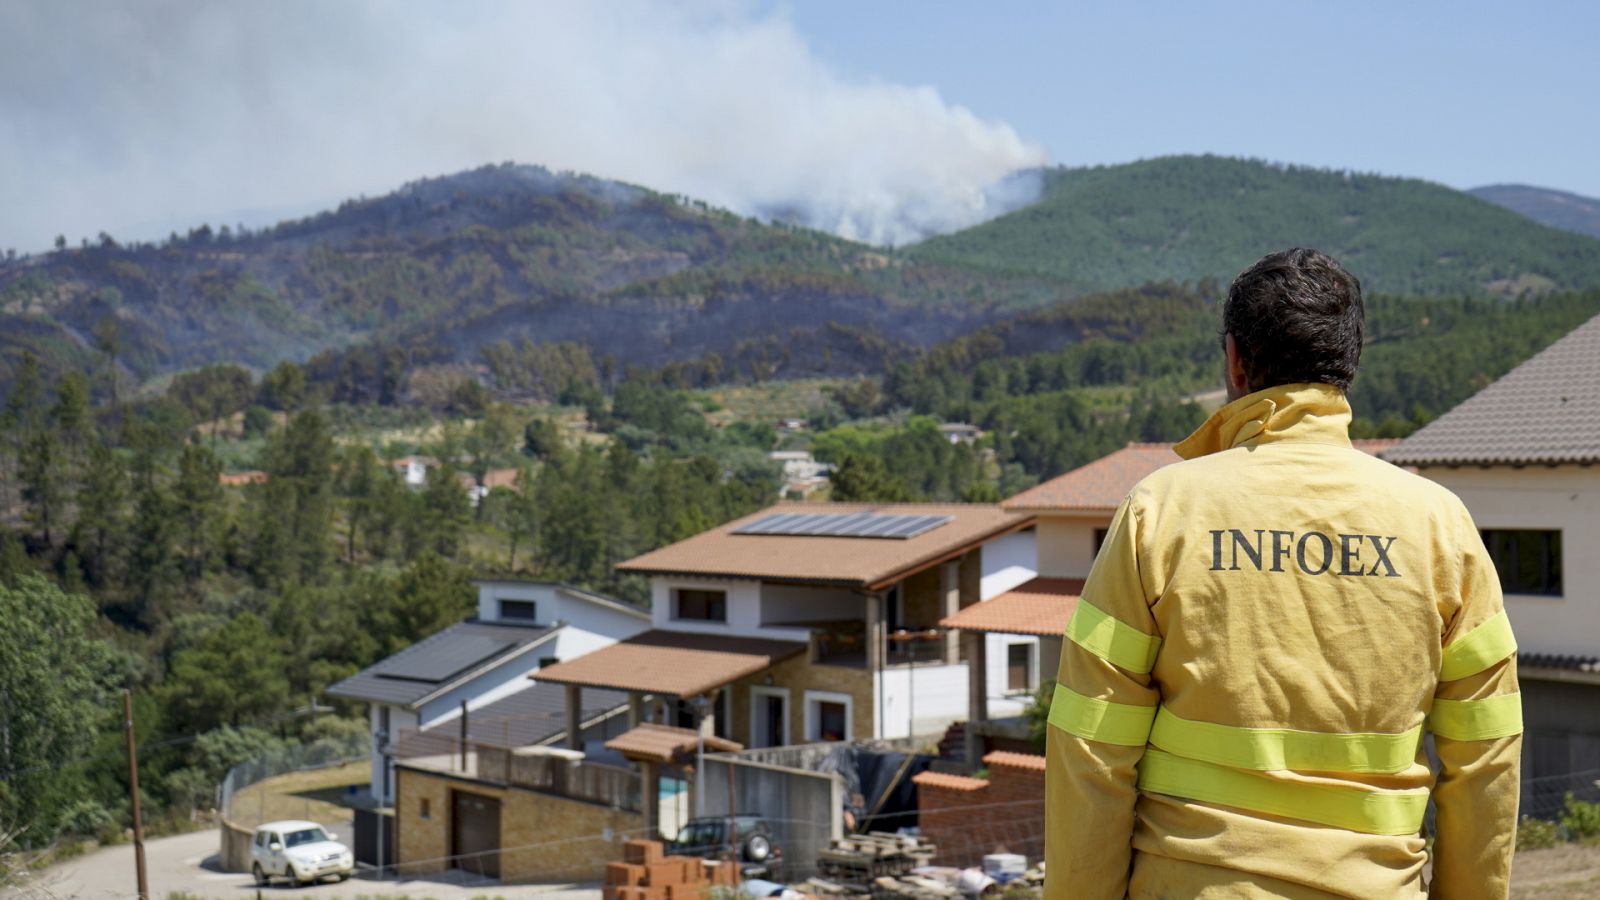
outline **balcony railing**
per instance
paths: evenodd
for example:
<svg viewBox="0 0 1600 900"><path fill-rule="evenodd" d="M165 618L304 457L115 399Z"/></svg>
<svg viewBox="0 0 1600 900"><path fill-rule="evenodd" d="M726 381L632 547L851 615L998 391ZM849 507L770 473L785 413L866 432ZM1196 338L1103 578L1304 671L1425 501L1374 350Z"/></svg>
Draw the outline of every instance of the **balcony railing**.
<svg viewBox="0 0 1600 900"><path fill-rule="evenodd" d="M499 786L515 787L634 812L641 811L641 777L634 770L569 758L561 753L551 753L541 748L511 748L471 741L464 743L457 737L445 734L404 730L396 743L397 757L408 765L443 772Z"/></svg>
<svg viewBox="0 0 1600 900"><path fill-rule="evenodd" d="M846 620L834 622L811 623L811 661L816 664L865 669L867 663L867 647L866 624L861 620ZM890 632L884 637L884 661L885 665L929 664L943 662L946 630L929 627L903 627Z"/></svg>
<svg viewBox="0 0 1600 900"><path fill-rule="evenodd" d="M894 630L886 636L887 649L886 662L890 665L944 663L944 641L947 630L931 627L907 627Z"/></svg>
<svg viewBox="0 0 1600 900"><path fill-rule="evenodd" d="M865 669L867 660L866 625L863 620L842 620L841 621L814 623L811 632L811 661L816 664Z"/></svg>

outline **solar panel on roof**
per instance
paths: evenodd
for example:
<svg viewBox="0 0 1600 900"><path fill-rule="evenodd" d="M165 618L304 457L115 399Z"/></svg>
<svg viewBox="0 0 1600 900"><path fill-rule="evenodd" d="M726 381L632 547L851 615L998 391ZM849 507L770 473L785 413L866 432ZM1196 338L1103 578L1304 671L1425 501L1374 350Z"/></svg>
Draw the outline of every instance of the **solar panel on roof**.
<svg viewBox="0 0 1600 900"><path fill-rule="evenodd" d="M480 634L444 634L438 640L415 646L414 652L399 654L376 666L373 674L384 678L435 683L444 681L456 674L496 657L518 644L517 640Z"/></svg>
<svg viewBox="0 0 1600 900"><path fill-rule="evenodd" d="M951 521L952 516L927 514L882 514L863 512L859 513L775 513L734 529L732 533L742 535L827 536L895 539L910 539Z"/></svg>

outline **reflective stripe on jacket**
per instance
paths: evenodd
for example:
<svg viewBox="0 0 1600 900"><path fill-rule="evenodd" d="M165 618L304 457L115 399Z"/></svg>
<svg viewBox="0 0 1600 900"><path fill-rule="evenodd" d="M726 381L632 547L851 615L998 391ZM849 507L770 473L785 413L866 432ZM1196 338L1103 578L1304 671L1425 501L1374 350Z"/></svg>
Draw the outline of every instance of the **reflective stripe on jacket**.
<svg viewBox="0 0 1600 900"><path fill-rule="evenodd" d="M1047 896L1051 898L1142 897L1505 897L1514 840L1521 724L1513 638L1492 564L1464 506L1443 487L1351 448L1347 433L1351 412L1342 392L1325 385L1290 385L1251 394L1224 407L1177 449L1185 458L1140 482L1116 513L1067 631L1047 729ZM1422 883L1427 851L1420 831L1430 795L1438 807L1431 884ZM1431 732L1440 770L1431 772L1423 741Z"/></svg>

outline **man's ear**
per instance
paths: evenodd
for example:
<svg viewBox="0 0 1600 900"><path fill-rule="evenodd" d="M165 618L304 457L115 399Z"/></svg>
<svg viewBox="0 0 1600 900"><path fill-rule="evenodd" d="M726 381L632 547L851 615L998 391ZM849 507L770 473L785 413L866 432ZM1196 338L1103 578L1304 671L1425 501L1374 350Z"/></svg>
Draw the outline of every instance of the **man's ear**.
<svg viewBox="0 0 1600 900"><path fill-rule="evenodd" d="M1234 336L1230 333L1225 335L1224 345L1226 361L1225 370L1226 385L1230 401L1250 393L1249 382Z"/></svg>

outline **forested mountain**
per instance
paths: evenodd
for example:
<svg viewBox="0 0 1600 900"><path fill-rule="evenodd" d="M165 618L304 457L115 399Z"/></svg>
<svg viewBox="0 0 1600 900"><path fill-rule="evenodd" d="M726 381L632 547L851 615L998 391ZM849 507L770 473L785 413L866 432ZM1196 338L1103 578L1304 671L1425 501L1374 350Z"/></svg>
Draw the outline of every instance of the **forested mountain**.
<svg viewBox="0 0 1600 900"><path fill-rule="evenodd" d="M1077 292L1096 292L1165 279L1193 281L1207 276L1228 279L1270 250L1294 245L1317 247L1342 260L1370 290L1405 294L1515 296L1523 292L1600 286L1600 241L1550 229L1466 194L1428 182L1208 156L1174 156L1121 165L1047 171L1043 198L1033 205L956 234L933 238L909 249L913 259L980 268L986 271L1062 278Z"/></svg>
<svg viewBox="0 0 1600 900"><path fill-rule="evenodd" d="M876 248L812 231L751 220L640 187L509 163L412 183L380 198L350 200L334 210L260 231L205 225L157 244L119 244L112 235L0 263L0 396L31 351L50 378L64 371L95 372L100 399L111 384L128 393L180 371L222 361L262 371L282 360L310 361L308 371L341 401L396 403L445 381L476 380L502 395L549 400L572 378L614 384L627 366L692 369L688 383L882 374L931 346L967 334L1015 312L1148 283L1226 279L1269 249L1295 244L1319 246L1346 261L1372 292L1496 297L1600 285L1600 241L1543 227L1477 198L1424 182L1210 157L1172 157L1119 166L1049 171L1042 201L992 222L902 250Z"/></svg>
<svg viewBox="0 0 1600 900"><path fill-rule="evenodd" d="M1600 239L1600 200L1568 192L1526 185L1500 184L1471 189L1468 193L1487 201L1511 210L1544 225Z"/></svg>
<svg viewBox="0 0 1600 900"><path fill-rule="evenodd" d="M1005 279L903 260L871 247L807 230L750 221L692 201L585 176L553 174L536 167L503 165L414 183L381 198L352 200L329 212L259 232L203 226L159 244L121 245L111 236L0 265L0 384L6 382L24 350L59 369L86 369L95 362L97 348L112 350L125 377L140 382L167 372L225 360L259 368L361 343L432 361L478 363L480 347L499 341L579 342L594 352L646 366L713 352L736 358L742 344L774 338L823 349L839 341L838 330L869 327L892 341L923 343L949 336L995 303L1025 302L1054 294L1039 278ZM842 356L829 364L844 372L858 363Z"/></svg>

